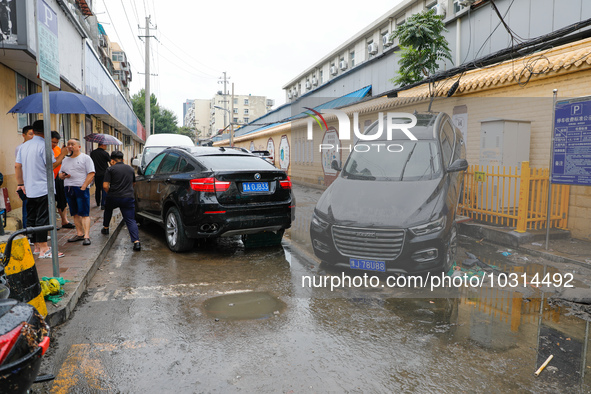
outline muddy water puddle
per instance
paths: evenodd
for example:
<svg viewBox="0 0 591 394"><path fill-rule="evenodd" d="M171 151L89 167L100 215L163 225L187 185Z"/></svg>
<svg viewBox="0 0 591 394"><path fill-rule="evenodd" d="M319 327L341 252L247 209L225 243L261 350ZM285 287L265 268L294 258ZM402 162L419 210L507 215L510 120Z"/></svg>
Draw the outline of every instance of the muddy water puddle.
<svg viewBox="0 0 591 394"><path fill-rule="evenodd" d="M285 309L286 305L281 300L267 292L243 292L239 293L229 294L211 298L204 302L203 307L208 316L222 320L250 320L265 319L279 315Z"/></svg>

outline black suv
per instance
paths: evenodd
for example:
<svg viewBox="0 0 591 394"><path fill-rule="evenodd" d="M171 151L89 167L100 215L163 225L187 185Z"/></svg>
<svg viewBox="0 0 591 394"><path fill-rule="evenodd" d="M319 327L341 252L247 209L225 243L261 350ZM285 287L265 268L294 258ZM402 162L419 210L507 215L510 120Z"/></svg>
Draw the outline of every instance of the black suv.
<svg viewBox="0 0 591 394"><path fill-rule="evenodd" d="M170 249L177 252L186 251L192 248L194 239L265 233L272 233L272 239L280 241L284 230L290 228L295 207L292 197L291 182L287 174L254 155L233 149L206 147L168 148L153 159L138 178L135 186L136 212L137 219L148 219L165 227L167 243Z"/></svg>
<svg viewBox="0 0 591 394"><path fill-rule="evenodd" d="M409 129L418 140L405 139L397 140L376 139L365 145L362 141L357 142L342 169L335 160L332 164L334 169L341 172L339 177L327 188L317 203L310 228L310 233L315 254L319 259L330 264L362 270L403 274L447 271L452 266L457 244L457 232L455 216L460 195L463 172L468 166L465 156L465 148L461 133L444 113L430 114L416 114L417 124ZM378 128L377 121L366 130L365 135L373 135Z"/></svg>

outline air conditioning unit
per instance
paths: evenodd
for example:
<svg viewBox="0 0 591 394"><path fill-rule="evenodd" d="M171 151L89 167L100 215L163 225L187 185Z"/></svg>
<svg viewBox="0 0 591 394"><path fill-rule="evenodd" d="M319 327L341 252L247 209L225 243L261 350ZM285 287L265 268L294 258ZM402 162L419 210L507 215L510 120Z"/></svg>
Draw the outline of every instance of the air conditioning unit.
<svg viewBox="0 0 591 394"><path fill-rule="evenodd" d="M290 98L291 100L292 96L293 96L291 91L288 91L287 95L289 100Z"/></svg>
<svg viewBox="0 0 591 394"><path fill-rule="evenodd" d="M293 96L294 98L298 96L298 92L295 88L293 91Z"/></svg>
<svg viewBox="0 0 591 394"><path fill-rule="evenodd" d="M318 81L316 77L312 77L312 84L313 86L317 86L318 85Z"/></svg>
<svg viewBox="0 0 591 394"><path fill-rule="evenodd" d="M376 43L373 42L368 45L368 53L374 55L372 54L376 54L378 51L378 47Z"/></svg>
<svg viewBox="0 0 591 394"><path fill-rule="evenodd" d="M458 2L460 3L459 4L464 7L468 7L472 5L477 0L462 0Z"/></svg>
<svg viewBox="0 0 591 394"><path fill-rule="evenodd" d="M393 44L388 34L387 34L382 37L383 42L383 46L385 47L388 47L392 45Z"/></svg>
<svg viewBox="0 0 591 394"><path fill-rule="evenodd" d="M306 89L311 89L311 85L310 81L306 81L305 85Z"/></svg>
<svg viewBox="0 0 591 394"><path fill-rule="evenodd" d="M272 99L267 99L266 101L266 105L269 106L273 106L275 105L275 101Z"/></svg>
<svg viewBox="0 0 591 394"><path fill-rule="evenodd" d="M445 17L446 16L447 6L444 0L439 0L438 4L436 6L436 15Z"/></svg>
<svg viewBox="0 0 591 394"><path fill-rule="evenodd" d="M345 61L340 61L339 66L341 70L346 70L347 68L347 62Z"/></svg>
<svg viewBox="0 0 591 394"><path fill-rule="evenodd" d="M331 75L335 75L339 72L338 71L336 66L332 66L331 65L330 70Z"/></svg>

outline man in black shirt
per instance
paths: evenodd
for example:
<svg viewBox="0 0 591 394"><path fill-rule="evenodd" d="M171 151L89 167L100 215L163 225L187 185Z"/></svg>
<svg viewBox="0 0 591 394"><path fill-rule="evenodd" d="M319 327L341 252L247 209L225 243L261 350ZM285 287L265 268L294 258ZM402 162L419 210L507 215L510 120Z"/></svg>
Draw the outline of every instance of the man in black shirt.
<svg viewBox="0 0 591 394"><path fill-rule="evenodd" d="M135 181L135 173L132 167L123 163L123 153L120 151L113 151L110 156L112 165L106 171L104 177L103 187L107 194L103 222L102 234L109 235L109 226L112 216L113 209L119 208L122 214L128 229L133 246L133 250L137 251L141 251L141 245L139 239L139 233L137 224L135 220L135 203L133 185Z"/></svg>
<svg viewBox="0 0 591 394"><path fill-rule="evenodd" d="M103 192L103 188L104 176L106 171L109 166L110 159L110 155L105 150L107 146L103 144L99 144L97 149L93 150L90 154L90 156L93 161L95 168L95 199L97 206L101 206L101 209L105 210L105 197Z"/></svg>

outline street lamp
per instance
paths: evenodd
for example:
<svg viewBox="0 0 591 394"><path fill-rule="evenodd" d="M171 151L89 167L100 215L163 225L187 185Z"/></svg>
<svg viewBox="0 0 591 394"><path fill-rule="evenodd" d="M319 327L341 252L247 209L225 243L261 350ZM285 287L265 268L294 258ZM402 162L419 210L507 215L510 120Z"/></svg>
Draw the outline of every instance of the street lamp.
<svg viewBox="0 0 591 394"><path fill-rule="evenodd" d="M232 116L232 112L229 110L225 108L218 106L213 106L213 108L220 109L225 111L229 113L230 123L230 146L233 146L233 127Z"/></svg>

